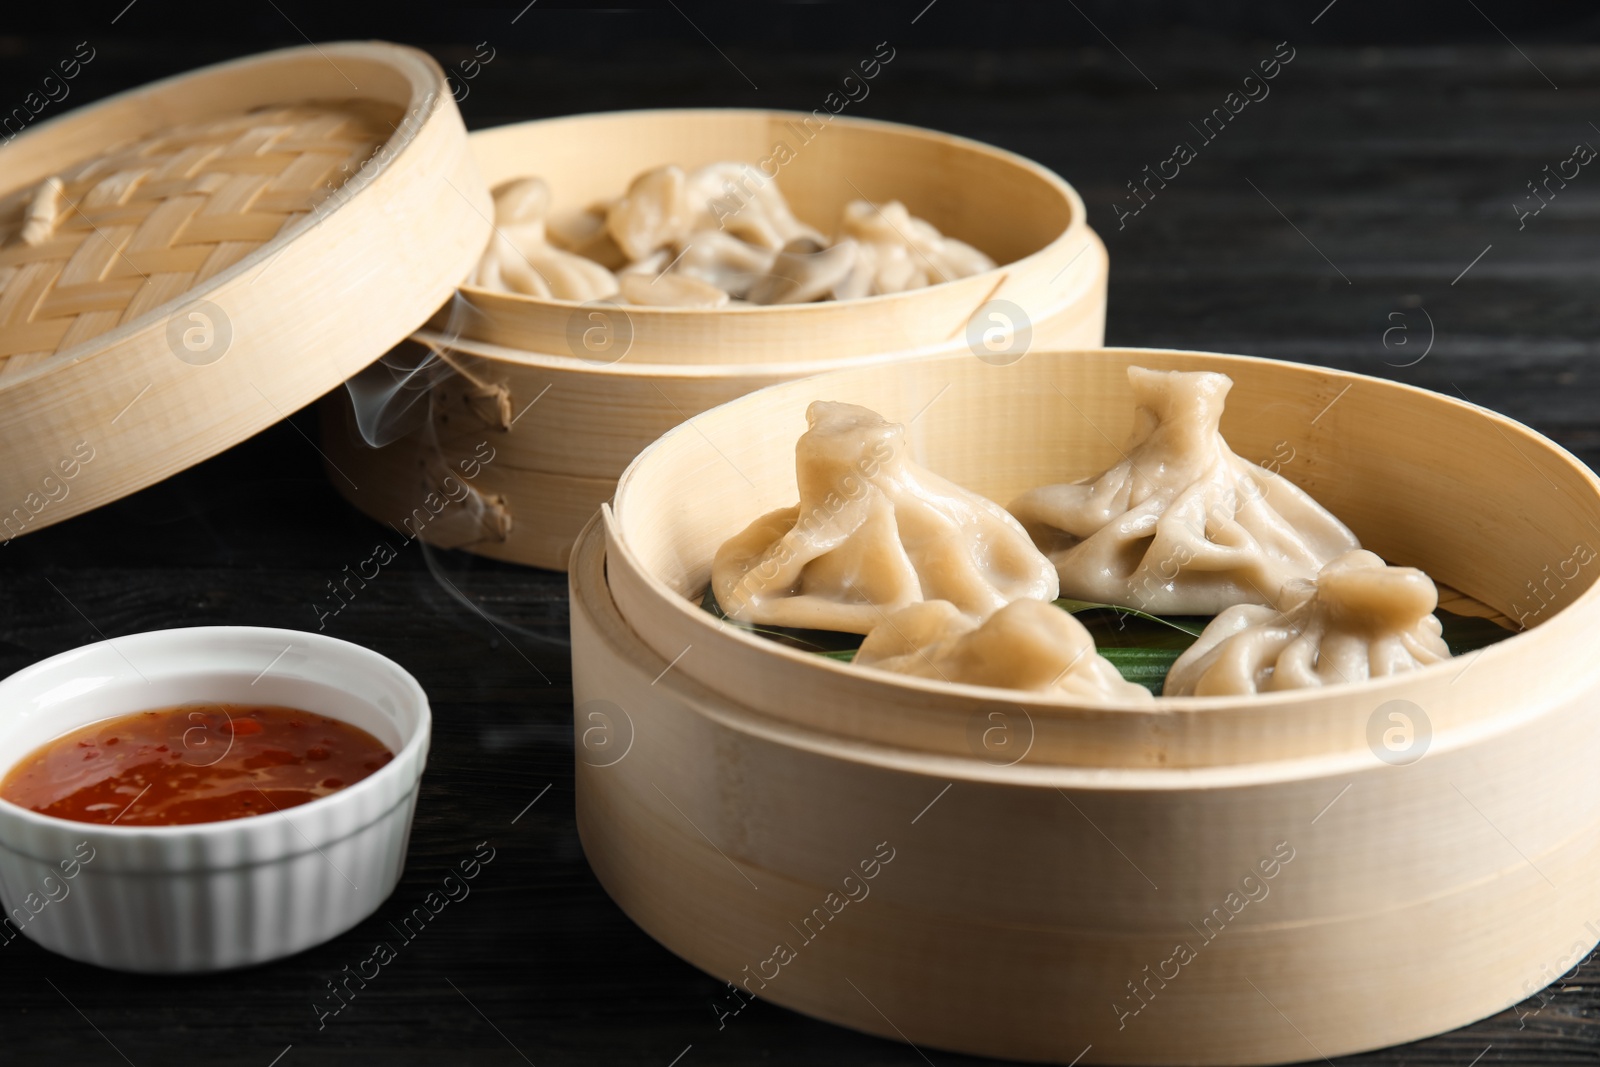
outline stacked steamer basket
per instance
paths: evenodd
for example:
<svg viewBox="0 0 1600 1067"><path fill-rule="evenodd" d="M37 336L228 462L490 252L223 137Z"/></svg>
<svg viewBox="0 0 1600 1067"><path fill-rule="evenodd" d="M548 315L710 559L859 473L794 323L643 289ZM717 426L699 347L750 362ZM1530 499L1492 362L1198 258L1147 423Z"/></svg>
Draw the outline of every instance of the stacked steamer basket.
<svg viewBox="0 0 1600 1067"><path fill-rule="evenodd" d="M1254 1064L1318 1059L1432 1035L1507 1008L1584 954L1600 920L1600 784L1592 769L1600 755L1600 666L1583 653L1600 623L1595 576L1570 566L1529 592L1560 561L1594 559L1600 484L1578 461L1542 436L1487 411L1410 387L1313 367L1198 353L1105 350L1032 354L1008 367L954 355L848 370L770 388L707 413L646 449L621 479L614 504L583 533L571 569L579 833L607 892L651 935L698 966L752 994L837 1023L925 1046L1051 1063ZM793 446L812 400L853 401L905 423L916 460L994 501L1109 467L1132 424L1127 366L1226 372L1235 380L1222 431L1245 458L1295 456L1280 472L1315 496L1388 561L1413 565L1531 627L1474 655L1379 680L1245 698L1169 698L1153 704L1087 707L1036 693L944 684L857 669L725 626L698 606L716 547L758 515L796 500ZM1410 731L1401 759L1385 734L1399 722Z"/></svg>
<svg viewBox="0 0 1600 1067"><path fill-rule="evenodd" d="M146 86L43 123L8 143L0 179L0 456L0 540L30 532L137 490L239 442L337 386L423 322L475 260L488 233L489 195L474 171L465 132L439 67L421 51L362 42L287 50L232 62Z"/></svg>
<svg viewBox="0 0 1600 1067"><path fill-rule="evenodd" d="M774 180L799 218L828 230L851 200L902 201L913 214L991 255L998 269L927 288L860 300L711 310L585 304L464 287L457 302L415 338L460 374L433 386L420 418L401 439L375 450L359 432L348 396L331 397L325 408L325 450L339 471L333 482L364 511L426 541L511 561L563 570L579 529L612 494L626 464L655 437L700 412L763 386L846 365L880 363L972 346L1002 362L1030 346L1092 347L1103 342L1107 258L1075 191L1052 172L1015 155L960 138L883 122L750 110L680 110L588 115L507 126L471 135L471 148L490 187L530 174L547 180L557 212L621 194L638 173L671 162L690 168L720 161L750 162L753 181Z"/></svg>

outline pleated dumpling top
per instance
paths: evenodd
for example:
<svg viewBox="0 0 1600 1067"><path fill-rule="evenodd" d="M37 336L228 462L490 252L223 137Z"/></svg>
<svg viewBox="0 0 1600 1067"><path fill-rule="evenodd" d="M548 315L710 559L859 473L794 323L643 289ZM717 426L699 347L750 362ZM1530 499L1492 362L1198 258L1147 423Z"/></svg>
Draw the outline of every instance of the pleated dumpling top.
<svg viewBox="0 0 1600 1067"><path fill-rule="evenodd" d="M817 401L807 409L809 427L796 444L799 504L764 515L722 545L713 560L712 585L717 602L729 616L745 622L866 634L893 611L926 600L945 600L976 621L1021 598L1051 602L1057 595L1056 572L1015 519L998 505L919 466L909 458L904 428L861 406Z"/></svg>

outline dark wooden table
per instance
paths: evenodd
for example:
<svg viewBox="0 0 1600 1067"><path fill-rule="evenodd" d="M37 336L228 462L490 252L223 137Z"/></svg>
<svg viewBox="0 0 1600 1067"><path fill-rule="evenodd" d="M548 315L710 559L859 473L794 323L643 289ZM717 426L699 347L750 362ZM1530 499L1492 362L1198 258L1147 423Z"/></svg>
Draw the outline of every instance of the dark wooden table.
<svg viewBox="0 0 1600 1067"><path fill-rule="evenodd" d="M973 48L961 48L953 0L910 22L910 13L816 30L824 50L730 44L726 59L698 36L608 49L599 30L572 51L526 44L528 36L585 26L576 13L480 15L496 57L473 82L462 108L475 126L558 113L646 105L817 106L845 69L887 37L898 53L856 112L975 136L1036 158L1075 182L1112 254L1109 342L1250 353L1348 368L1466 397L1533 425L1593 464L1600 459L1600 373L1594 367L1600 240L1600 173L1581 172L1537 215L1518 222L1528 187L1582 142L1600 143L1600 49L1570 41L1396 46L1336 45L1339 11L1280 13L1240 40L1198 29L1113 31L1114 45L1079 22L1065 44L974 21ZM327 633L378 649L415 672L434 700L435 734L403 884L375 917L332 943L267 967L193 979L132 978L74 964L19 940L0 950L0 1063L301 1065L370 1059L372 1063L907 1064L922 1062L911 1048L841 1030L759 1002L720 1029L712 1005L720 984L658 947L613 905L589 873L574 828L565 577L441 552L434 560L474 604L452 598L414 544L328 624ZM341 568L364 559L384 532L334 493L311 446L316 416L310 409L221 456L123 501L0 548L0 672L92 640L162 627L233 623L316 629L314 607ZM1557 987L1514 1010L1426 1042L1339 1061L1352 1064L1566 1064L1600 1060L1600 998L1593 956ZM301 40L271 14L250 13L230 44L159 44L135 7L114 27L98 13L70 38L0 38L8 102L85 36L99 49L72 104L219 58ZM451 906L339 1015L317 1025L327 985L484 840L498 851L465 900ZM1286 37L1295 57L1213 143L1200 144L1192 128ZM1167 158L1178 140L1197 143L1197 157L1130 218L1126 183ZM433 49L449 65L473 54L466 45ZM930 1050L936 1064L979 1062ZM314 11L299 26L322 37Z"/></svg>

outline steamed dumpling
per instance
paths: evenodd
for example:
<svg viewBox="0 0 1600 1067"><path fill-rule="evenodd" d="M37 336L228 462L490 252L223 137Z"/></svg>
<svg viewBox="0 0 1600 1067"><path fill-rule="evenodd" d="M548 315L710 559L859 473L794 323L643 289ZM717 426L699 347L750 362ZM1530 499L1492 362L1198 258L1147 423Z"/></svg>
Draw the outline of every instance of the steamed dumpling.
<svg viewBox="0 0 1600 1067"><path fill-rule="evenodd" d="M944 235L928 221L913 216L900 201L890 201L879 206L864 200L853 201L844 207L835 242L854 240L858 246L853 269L833 290L837 300L899 292L956 279L995 269L994 261L973 246Z"/></svg>
<svg viewBox="0 0 1600 1067"><path fill-rule="evenodd" d="M550 194L547 184L538 178L525 178L506 183L494 190L495 231L470 280L470 284L543 298L584 301L600 299L618 294L618 281L608 269L583 256L557 248L547 239L546 222L550 206Z"/></svg>
<svg viewBox="0 0 1600 1067"><path fill-rule="evenodd" d="M1124 680L1114 666L1096 651L1093 640L1082 624L1066 611L1040 600L1021 599L1002 608L980 624L946 601L931 600L905 607L884 618L867 636L853 660L855 665L957 683L1047 691L1090 702L1147 701L1153 698L1145 687Z"/></svg>
<svg viewBox="0 0 1600 1067"><path fill-rule="evenodd" d="M1128 374L1137 407L1134 429L1121 462L1085 482L1037 488L1014 500L1009 508L1056 565L1063 596L1124 605L1162 614L1214 614L1239 603L1269 604L1286 581L1312 578L1330 560L1360 546L1352 532L1295 484L1232 453L1218 429L1231 379L1216 372L1166 372L1130 366Z"/></svg>
<svg viewBox="0 0 1600 1067"><path fill-rule="evenodd" d="M682 307L709 309L729 305L730 298L727 292L692 275L665 271L668 265L667 250L662 250L617 272L622 301L641 306Z"/></svg>
<svg viewBox="0 0 1600 1067"><path fill-rule="evenodd" d="M720 231L698 231L672 248L674 272L701 280L722 290L735 299L743 299L756 281L770 272L778 253L749 243Z"/></svg>
<svg viewBox="0 0 1600 1067"><path fill-rule="evenodd" d="M639 174L630 184L625 194L611 205L607 213L606 226L609 235L631 262L641 260L685 236L696 223L697 215L688 199L686 174L680 166L666 165Z"/></svg>
<svg viewBox="0 0 1600 1067"><path fill-rule="evenodd" d="M848 238L828 248L809 238L800 238L785 245L775 258L768 273L754 282L748 291L747 298L755 304L783 304L806 303L827 297L854 269L858 255L858 245Z"/></svg>
<svg viewBox="0 0 1600 1067"><path fill-rule="evenodd" d="M908 458L904 428L865 408L843 403L816 402L807 411L809 428L796 445L796 466L800 500L798 506L767 513L720 547L712 564L712 589L725 613L743 622L868 634L887 614L923 600L948 600L961 612L980 620L1019 598L1052 601L1057 595L1056 571L1005 509L918 466Z"/></svg>
<svg viewBox="0 0 1600 1067"><path fill-rule="evenodd" d="M612 238L607 228L608 216L615 199L597 201L580 210L560 212L553 211L546 219L546 235L551 244L560 249L585 257L611 270L618 270L628 265L628 259Z"/></svg>
<svg viewBox="0 0 1600 1067"><path fill-rule="evenodd" d="M1327 563L1314 581L1294 580L1282 589L1281 608L1240 604L1218 615L1170 669L1163 691L1167 695L1239 695L1352 682L1413 670L1451 657L1434 612L1438 601L1436 586L1420 569L1387 566L1379 556L1359 549Z"/></svg>
<svg viewBox="0 0 1600 1067"><path fill-rule="evenodd" d="M743 162L721 162L701 166L687 175L686 194L698 216L697 230L720 230L755 246L775 251L796 240L806 239L822 243L822 235L796 217L775 182L759 168Z"/></svg>
<svg viewBox="0 0 1600 1067"><path fill-rule="evenodd" d="M899 292L994 269L994 261L974 247L944 235L894 200L879 207L863 200L846 204L834 243L796 216L773 178L753 164L725 160L689 169L671 163L636 174L623 194L552 215L548 185L536 177L512 180L495 189L496 231L468 284L540 297L584 301L617 297L627 304L708 309L747 304L792 304Z"/></svg>
<svg viewBox="0 0 1600 1067"><path fill-rule="evenodd" d="M607 209L606 228L611 238L632 262L672 245L690 244L698 233L721 232L762 249L774 251L799 238L821 239L816 231L797 220L774 182L749 164L723 161L687 171L676 165L663 165L636 176L625 194Z"/></svg>

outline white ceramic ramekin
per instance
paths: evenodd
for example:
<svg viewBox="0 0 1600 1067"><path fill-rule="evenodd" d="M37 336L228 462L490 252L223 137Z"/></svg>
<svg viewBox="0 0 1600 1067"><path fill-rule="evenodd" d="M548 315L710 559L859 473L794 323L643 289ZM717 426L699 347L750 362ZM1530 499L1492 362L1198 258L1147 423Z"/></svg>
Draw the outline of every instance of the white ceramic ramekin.
<svg viewBox="0 0 1600 1067"><path fill-rule="evenodd" d="M0 953L19 933L64 956L110 968L139 972L200 972L252 965L293 954L337 936L370 915L392 892L403 870L416 796L430 741L431 713L425 693L410 673L372 650L314 633L249 627L203 627L155 631L97 643L47 659L0 681L0 775L37 746L90 722L138 711L203 701L289 706L346 721L370 732L394 751L395 758L368 778L309 804L246 819L168 827L93 825L41 815L0 799L0 898L7 912L0 924Z"/></svg>

